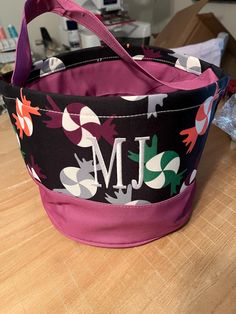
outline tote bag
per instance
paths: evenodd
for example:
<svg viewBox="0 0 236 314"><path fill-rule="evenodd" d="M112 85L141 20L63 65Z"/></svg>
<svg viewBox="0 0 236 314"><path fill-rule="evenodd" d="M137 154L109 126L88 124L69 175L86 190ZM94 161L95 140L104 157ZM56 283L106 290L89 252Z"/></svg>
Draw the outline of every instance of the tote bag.
<svg viewBox="0 0 236 314"><path fill-rule="evenodd" d="M229 80L219 68L193 57L177 54L170 50L153 47L145 47L121 46L113 36L95 15L69 0L26 0L21 30L18 42L15 67L11 83L1 80L0 91L4 97L12 124L15 130L26 166L30 175L39 188L43 204L49 217L56 228L70 238L91 245L109 247L130 247L140 245L159 238L183 226L191 216L197 168L206 140L210 124L214 116L217 106ZM27 29L27 24L44 12L52 12L73 20L86 27L100 38L104 46L69 52L38 62L32 66L31 54Z"/></svg>

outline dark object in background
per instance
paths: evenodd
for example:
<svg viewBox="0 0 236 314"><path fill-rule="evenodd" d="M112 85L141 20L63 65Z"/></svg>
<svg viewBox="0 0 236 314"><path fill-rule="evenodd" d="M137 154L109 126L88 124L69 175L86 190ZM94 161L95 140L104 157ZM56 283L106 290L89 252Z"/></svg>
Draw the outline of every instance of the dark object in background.
<svg viewBox="0 0 236 314"><path fill-rule="evenodd" d="M227 88L227 95L229 96L233 96L231 95L236 94L236 80L230 80L229 84Z"/></svg>
<svg viewBox="0 0 236 314"><path fill-rule="evenodd" d="M67 20L66 22L68 31L68 39L70 46L71 50L75 50L80 48L80 40L78 27L78 23L75 23L77 22L71 20Z"/></svg>
<svg viewBox="0 0 236 314"><path fill-rule="evenodd" d="M45 55L46 57L50 57L54 55L58 52L58 48L56 43L55 42L51 37L48 31L45 27L40 27L40 31L42 36L42 40L45 50Z"/></svg>
<svg viewBox="0 0 236 314"><path fill-rule="evenodd" d="M53 43L53 41L46 28L44 27L40 27L40 30L43 41L43 43L45 47L45 48L49 48Z"/></svg>

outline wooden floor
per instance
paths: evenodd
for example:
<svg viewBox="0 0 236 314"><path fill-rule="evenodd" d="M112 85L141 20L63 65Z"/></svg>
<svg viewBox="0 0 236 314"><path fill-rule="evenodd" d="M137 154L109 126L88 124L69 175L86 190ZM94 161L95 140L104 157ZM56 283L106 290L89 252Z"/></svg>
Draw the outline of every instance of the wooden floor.
<svg viewBox="0 0 236 314"><path fill-rule="evenodd" d="M37 189L26 172L14 133L9 123L8 117L5 115L0 118L0 314L41 313L126 313L169 314L173 313L200 314L216 313L223 314L236 314L236 157L236 149L230 149L230 140L223 132L212 126L204 156L201 162L198 178L198 186L193 215L189 223L181 230L145 246L131 249L106 249L92 247L73 242L60 234L51 224L42 206Z"/></svg>

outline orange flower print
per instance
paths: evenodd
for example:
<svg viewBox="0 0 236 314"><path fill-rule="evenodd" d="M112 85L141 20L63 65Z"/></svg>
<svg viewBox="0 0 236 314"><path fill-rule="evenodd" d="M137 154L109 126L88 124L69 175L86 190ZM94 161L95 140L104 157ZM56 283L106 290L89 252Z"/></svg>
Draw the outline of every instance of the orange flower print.
<svg viewBox="0 0 236 314"><path fill-rule="evenodd" d="M13 113L12 115L16 121L15 124L17 128L20 132L19 131L19 136L22 140L23 138L23 134L24 134L29 137L32 135L33 131L33 125L31 115L35 115L40 116L39 109L38 107L31 107L31 101L27 100L25 96L23 94L21 89L20 91L21 99L20 101L17 97L16 102L16 114Z"/></svg>

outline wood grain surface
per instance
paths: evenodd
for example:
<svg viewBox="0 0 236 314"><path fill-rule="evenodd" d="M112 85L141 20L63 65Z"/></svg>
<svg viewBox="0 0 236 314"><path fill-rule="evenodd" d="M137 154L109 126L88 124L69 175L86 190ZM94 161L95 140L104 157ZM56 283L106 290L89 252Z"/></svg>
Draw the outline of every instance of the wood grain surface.
<svg viewBox="0 0 236 314"><path fill-rule="evenodd" d="M236 314L236 164L236 149L231 149L229 137L212 125L204 154L199 169L197 191L194 204L194 211L190 222L182 229L161 239L141 247L129 249L113 249L97 248L73 242L62 235L52 226L42 206L37 188L28 175L18 148L18 144L7 115L2 115L0 119L0 313L6 314L63 313L132 313L163 314L180 313L203 314L207 313Z"/></svg>

